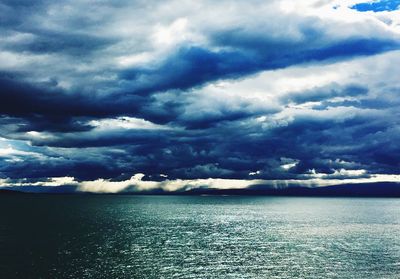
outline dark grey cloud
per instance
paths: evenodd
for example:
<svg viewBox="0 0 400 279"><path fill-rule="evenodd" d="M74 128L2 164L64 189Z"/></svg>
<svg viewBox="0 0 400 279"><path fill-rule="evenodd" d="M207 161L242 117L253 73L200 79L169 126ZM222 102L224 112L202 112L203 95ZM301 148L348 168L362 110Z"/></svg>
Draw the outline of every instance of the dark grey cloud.
<svg viewBox="0 0 400 279"><path fill-rule="evenodd" d="M225 9L226 3L199 2L197 8L176 2L138 1L99 2L0 1L0 29L4 35L0 40L0 172L2 179L26 179L33 182L53 177L72 176L78 181L102 178L123 182L136 173L144 173L144 180L225 178L230 179L306 180L319 175L329 179L366 178L374 174L399 174L400 160L394 155L399 153L399 109L397 80L400 40L398 29L390 24L385 25L377 18L349 9L345 11L356 13L353 21L326 2L315 5L298 4L300 9L285 10L279 1L236 3L229 9ZM317 14L328 8L327 18L322 18ZM210 10L211 15L203 12L204 8Z"/></svg>
<svg viewBox="0 0 400 279"><path fill-rule="evenodd" d="M23 42L17 46L13 45L7 46L11 50L16 50L37 53L45 53L47 54L60 53L64 54L84 57L92 52L108 46L114 42L115 40L98 37L91 35L75 33L63 34L53 31L41 31L39 32L35 32L35 37L27 42ZM5 49L7 49L6 45Z"/></svg>
<svg viewBox="0 0 400 279"><path fill-rule="evenodd" d="M152 92L166 91L174 89L185 90L221 79L236 79L259 71L283 68L293 65L310 61L322 61L330 59L341 59L357 56L377 54L386 51L398 49L400 45L397 40L390 40L355 38L338 42L332 42L328 45L316 48L307 48L302 45L293 44L289 46L272 44L266 46L258 44L259 39L255 37L254 41L247 41L254 49L237 49L233 51L211 51L207 49L196 47L186 47L179 50L160 64L149 69L129 69L120 74L120 79L134 80L137 84L132 91L136 94L148 94ZM247 38L237 38L242 43ZM269 51L270 48L275 50L273 52Z"/></svg>
<svg viewBox="0 0 400 279"><path fill-rule="evenodd" d="M138 107L143 103L148 103L149 101L139 96L134 96L121 92L111 95L110 94L100 95L95 92L89 93L73 92L69 92L57 86L57 83L52 85L47 82L34 84L20 81L17 78L4 76L0 78L0 82L2 90L2 96L4 100L0 105L0 112L5 114L18 116L25 115L34 114L56 116L96 116L101 117L123 115L129 115L138 111Z"/></svg>
<svg viewBox="0 0 400 279"><path fill-rule="evenodd" d="M369 89L361 85L348 85L344 88L338 84L332 84L319 88L314 88L310 90L290 94L282 98L284 102L292 102L298 104L309 102L317 102L326 100L330 100L336 97L360 97L367 95Z"/></svg>

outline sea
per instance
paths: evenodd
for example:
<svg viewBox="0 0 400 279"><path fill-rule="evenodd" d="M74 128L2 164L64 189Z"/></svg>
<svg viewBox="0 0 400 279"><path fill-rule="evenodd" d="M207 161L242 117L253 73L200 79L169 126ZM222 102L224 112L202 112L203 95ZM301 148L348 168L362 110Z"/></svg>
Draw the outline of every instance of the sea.
<svg viewBox="0 0 400 279"><path fill-rule="evenodd" d="M350 198L218 196L145 196L111 195L57 195L21 194L0 196L0 278L184 278L358 278L363 279L400 278L400 199L382 198Z"/></svg>

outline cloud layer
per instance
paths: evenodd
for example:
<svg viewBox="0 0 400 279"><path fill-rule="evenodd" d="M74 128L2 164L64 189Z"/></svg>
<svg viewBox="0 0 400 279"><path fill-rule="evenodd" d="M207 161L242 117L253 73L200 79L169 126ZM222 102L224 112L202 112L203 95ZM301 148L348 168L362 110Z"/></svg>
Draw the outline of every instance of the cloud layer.
<svg viewBox="0 0 400 279"><path fill-rule="evenodd" d="M304 185L327 185L322 181L356 179L397 179L400 171L400 128L399 124L400 14L394 1L365 2L357 1L248 1L244 2L218 1L100 1L0 1L0 32L4 34L0 40L0 176L4 185L65 185L63 178L69 177L68 182L86 189L108 192L125 189L133 184L172 189L191 187L224 187L228 184L245 186L272 181L281 185L290 185L291 181L304 181Z"/></svg>

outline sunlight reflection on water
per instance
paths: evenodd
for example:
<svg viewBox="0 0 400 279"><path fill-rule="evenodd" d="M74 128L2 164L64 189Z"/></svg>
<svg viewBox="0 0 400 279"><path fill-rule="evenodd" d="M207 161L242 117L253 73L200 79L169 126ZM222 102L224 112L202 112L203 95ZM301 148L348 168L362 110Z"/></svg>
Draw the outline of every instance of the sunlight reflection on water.
<svg viewBox="0 0 400 279"><path fill-rule="evenodd" d="M400 278L400 199L321 198L251 197L168 197L146 196L29 196L0 197L0 216L3 221L0 230L0 278L38 278L42 277L63 278Z"/></svg>

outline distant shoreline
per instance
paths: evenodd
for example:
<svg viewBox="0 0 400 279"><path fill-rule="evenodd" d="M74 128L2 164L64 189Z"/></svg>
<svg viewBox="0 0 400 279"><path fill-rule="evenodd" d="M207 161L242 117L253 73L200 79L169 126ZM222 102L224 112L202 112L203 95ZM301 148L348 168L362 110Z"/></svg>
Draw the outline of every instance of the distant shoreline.
<svg viewBox="0 0 400 279"><path fill-rule="evenodd" d="M21 186L17 189L6 187L0 190L0 195L38 194L53 195L143 195L176 196L265 196L308 197L375 197L400 198L400 183L388 182L382 183L374 183L348 184L310 188L306 187L274 188L264 185L257 185L242 189L221 189L199 188L186 191L182 191L170 192L160 189L149 191L128 191L113 193L104 193L82 192L71 186L48 187L36 186Z"/></svg>

